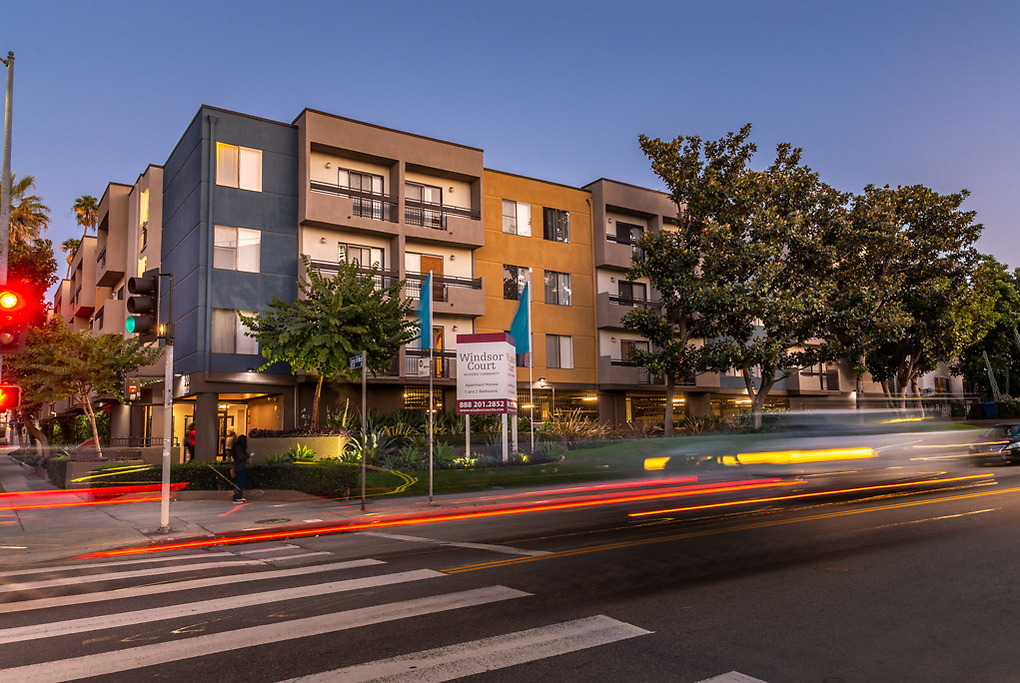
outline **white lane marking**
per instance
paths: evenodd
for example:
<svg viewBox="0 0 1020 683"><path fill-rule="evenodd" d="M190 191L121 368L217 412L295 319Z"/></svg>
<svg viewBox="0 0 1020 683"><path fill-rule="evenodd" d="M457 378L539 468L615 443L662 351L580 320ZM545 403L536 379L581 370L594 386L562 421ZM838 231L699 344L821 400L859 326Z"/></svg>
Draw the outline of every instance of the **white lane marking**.
<svg viewBox="0 0 1020 683"><path fill-rule="evenodd" d="M38 589L80 584L84 582L97 582L185 572L188 571L243 566L265 566L263 560L252 560L238 559L229 561L200 563L167 567L158 567L146 569L112 573L88 575L10 584L0 589L0 593L20 592Z"/></svg>
<svg viewBox="0 0 1020 683"><path fill-rule="evenodd" d="M318 552L314 552L292 555L288 555L263 558L262 561L266 563L273 564L285 561L286 560L291 560L319 556L328 555L332 556L333 553L325 551Z"/></svg>
<svg viewBox="0 0 1020 683"><path fill-rule="evenodd" d="M932 517L893 523L871 527L873 529L878 529L887 528L904 525L910 525L933 521L938 521L996 511L1002 508L991 508L989 509L984 509L955 514Z"/></svg>
<svg viewBox="0 0 1020 683"><path fill-rule="evenodd" d="M306 519L302 521L308 523L318 522L322 522L324 520L320 519Z"/></svg>
<svg viewBox="0 0 1020 683"><path fill-rule="evenodd" d="M156 556L146 559L122 560L110 562L70 565L57 565L45 567L7 571L0 573L0 578L19 575L46 573L57 573L62 571L142 564L148 564L180 560L203 559L214 557L224 557L234 555L230 552L207 552L207 553L172 556Z"/></svg>
<svg viewBox="0 0 1020 683"><path fill-rule="evenodd" d="M528 593L499 585L424 598L420 598L251 627L97 654L0 670L0 680L51 683L99 676L250 647L263 647L267 644L337 632L390 621L529 596Z"/></svg>
<svg viewBox="0 0 1020 683"><path fill-rule="evenodd" d="M262 592L113 614L5 629L0 629L0 644L52 637L184 617L189 617L206 613L321 595L333 592L342 592L448 576L443 573L431 570L415 570L389 574Z"/></svg>
<svg viewBox="0 0 1020 683"><path fill-rule="evenodd" d="M653 632L604 616L591 617L415 653L293 679L284 683L354 683L370 681L389 682L438 683L581 650L648 634Z"/></svg>
<svg viewBox="0 0 1020 683"><path fill-rule="evenodd" d="M445 541L444 540L406 535L375 532L360 532L360 535L377 537L389 539L453 547L485 550L507 554L532 556L551 554L547 551L527 550L500 545Z"/></svg>
<svg viewBox="0 0 1020 683"><path fill-rule="evenodd" d="M760 679L754 678L736 671L731 672L700 681L697 683L766 683Z"/></svg>
<svg viewBox="0 0 1020 683"><path fill-rule="evenodd" d="M215 577L126 588L93 593L30 600L8 603L0 603L0 613L16 612L67 606L112 600L116 600L228 584L232 585L244 582L266 580L385 564L381 560L361 559L350 561L285 569Z"/></svg>

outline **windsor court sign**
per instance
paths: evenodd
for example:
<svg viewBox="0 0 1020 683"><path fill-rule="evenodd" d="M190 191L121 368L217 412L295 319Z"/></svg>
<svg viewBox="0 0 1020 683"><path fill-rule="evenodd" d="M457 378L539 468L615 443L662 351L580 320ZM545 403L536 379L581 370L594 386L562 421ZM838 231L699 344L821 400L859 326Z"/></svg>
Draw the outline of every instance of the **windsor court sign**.
<svg viewBox="0 0 1020 683"><path fill-rule="evenodd" d="M503 333L457 335L457 414L517 414L516 352L512 337Z"/></svg>

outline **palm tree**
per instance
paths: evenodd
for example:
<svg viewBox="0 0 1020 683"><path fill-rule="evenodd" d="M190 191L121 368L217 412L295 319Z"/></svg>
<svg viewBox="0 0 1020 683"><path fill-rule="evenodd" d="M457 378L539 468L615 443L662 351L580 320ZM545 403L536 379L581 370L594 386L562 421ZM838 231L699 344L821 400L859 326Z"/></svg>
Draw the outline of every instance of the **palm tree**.
<svg viewBox="0 0 1020 683"><path fill-rule="evenodd" d="M66 259L69 266L71 264L75 256L77 249L81 246L82 239L68 238L61 243L60 247L61 251L67 253Z"/></svg>
<svg viewBox="0 0 1020 683"><path fill-rule="evenodd" d="M28 243L37 239L42 231L48 228L50 219L48 213L50 208L41 203L41 198L33 194L28 194L29 190L35 188L35 176L27 175L19 180L12 172L11 179L9 234L10 240Z"/></svg>
<svg viewBox="0 0 1020 683"><path fill-rule="evenodd" d="M75 200L73 207L77 222L87 231L94 230L98 223L98 201L94 196L88 195L83 195Z"/></svg>

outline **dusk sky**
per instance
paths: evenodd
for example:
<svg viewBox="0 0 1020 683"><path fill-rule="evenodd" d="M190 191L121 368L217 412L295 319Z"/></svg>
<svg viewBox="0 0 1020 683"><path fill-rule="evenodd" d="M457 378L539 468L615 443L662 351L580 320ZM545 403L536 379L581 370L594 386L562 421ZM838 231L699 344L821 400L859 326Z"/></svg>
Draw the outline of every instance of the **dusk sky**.
<svg viewBox="0 0 1020 683"><path fill-rule="evenodd" d="M0 51L16 55L12 171L37 176L37 192L51 209L50 240L81 236L70 206L80 194L102 195L108 181L132 183L149 163L162 164L202 103L290 123L305 107L484 149L486 167L575 186L603 177L663 190L637 145L637 135L718 137L750 121L759 151L755 166L765 166L776 143L787 141L804 148L804 161L841 190L858 192L867 184L924 184L947 194L967 187L973 194L966 204L986 227L978 248L1019 268L1020 142L1016 126L1020 109L1020 2L636 2L300 2L61 2L38 0L4 5Z"/></svg>

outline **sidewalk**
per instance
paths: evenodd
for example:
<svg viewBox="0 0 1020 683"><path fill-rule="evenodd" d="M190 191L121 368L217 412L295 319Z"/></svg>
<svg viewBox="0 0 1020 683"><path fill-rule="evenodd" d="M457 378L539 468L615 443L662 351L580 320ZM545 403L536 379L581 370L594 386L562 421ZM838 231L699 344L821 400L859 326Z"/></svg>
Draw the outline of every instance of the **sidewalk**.
<svg viewBox="0 0 1020 683"><path fill-rule="evenodd" d="M245 491L246 504L232 504L230 491L210 492L201 491L173 494L170 505L170 534L159 533L161 502L157 493L150 501L126 504L82 504L88 496L76 493L56 498L42 496L27 502L22 498L20 509L0 509L0 563L0 567L18 567L68 558L88 553L119 548L236 535L246 531L268 531L329 525L359 518L377 517L381 514L411 514L445 507L438 500L431 505L424 498L403 498L385 501L370 501L367 513L360 510L360 498L349 501L323 499L291 491ZM57 491L57 487L35 475L31 469L12 458L0 450L0 483L5 493ZM470 496L449 497L444 505L469 503ZM10 496L0 496L0 508L11 506ZM64 502L63 508L52 504Z"/></svg>

